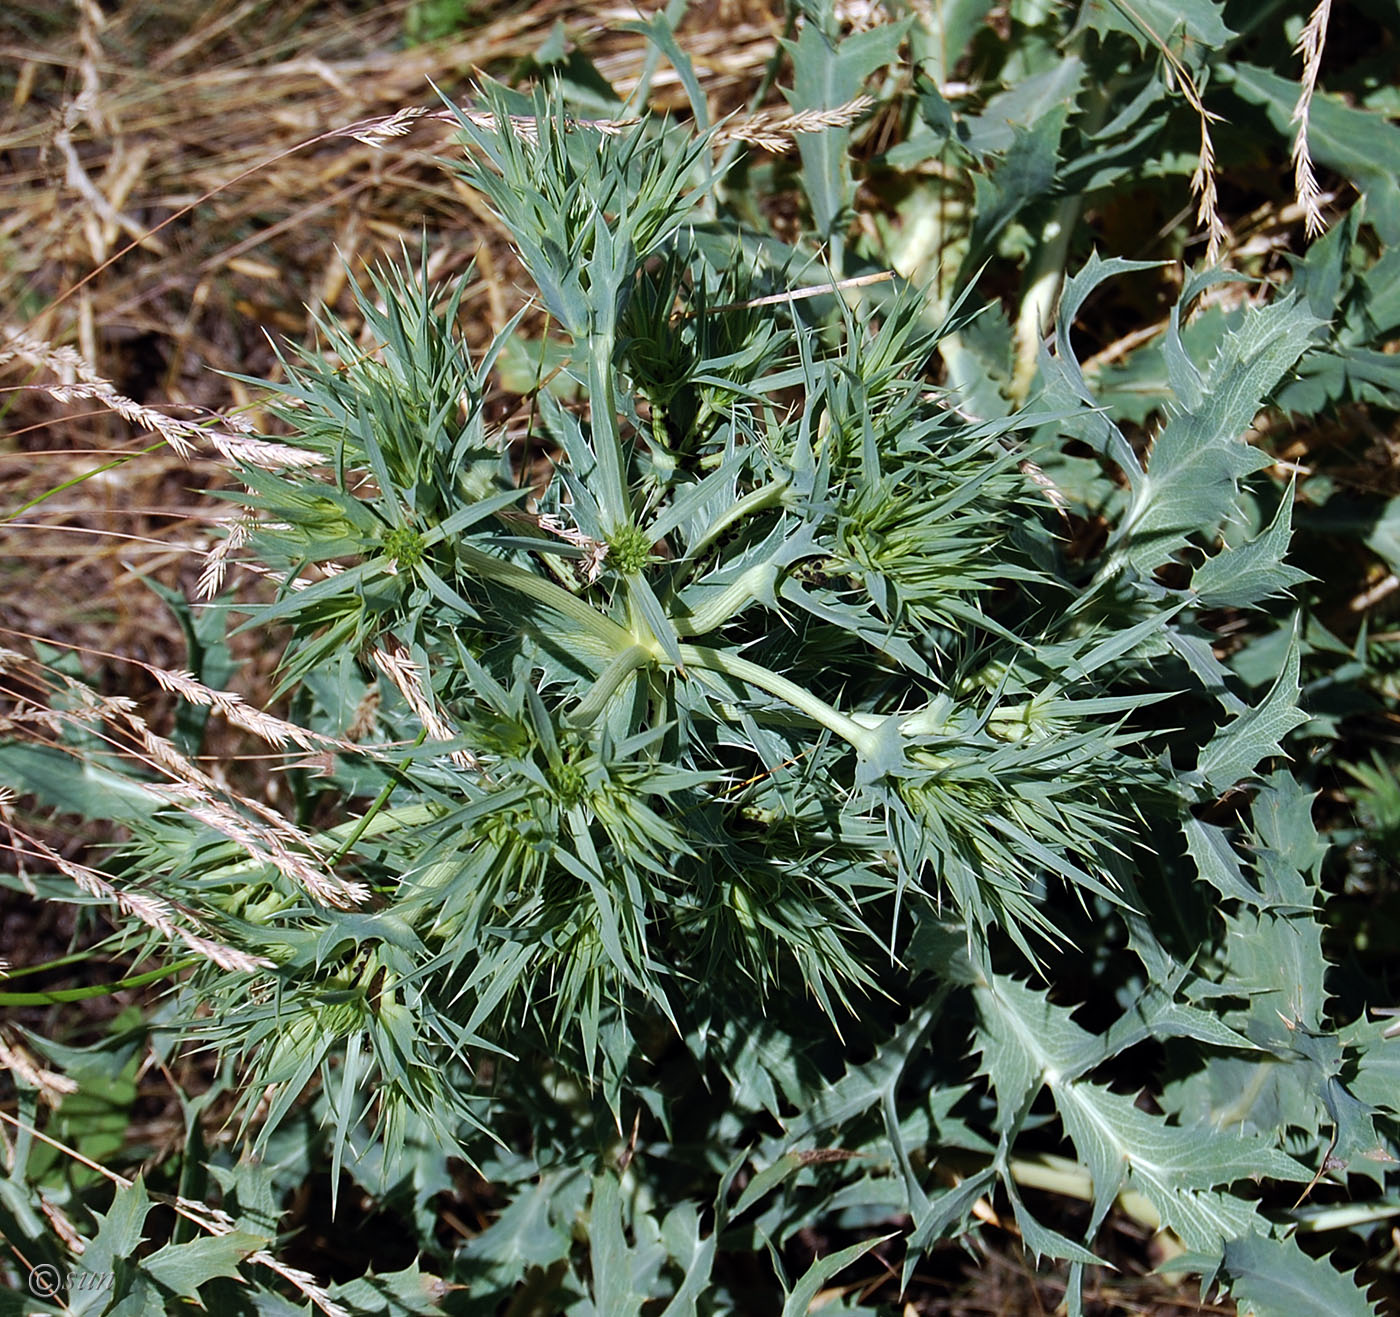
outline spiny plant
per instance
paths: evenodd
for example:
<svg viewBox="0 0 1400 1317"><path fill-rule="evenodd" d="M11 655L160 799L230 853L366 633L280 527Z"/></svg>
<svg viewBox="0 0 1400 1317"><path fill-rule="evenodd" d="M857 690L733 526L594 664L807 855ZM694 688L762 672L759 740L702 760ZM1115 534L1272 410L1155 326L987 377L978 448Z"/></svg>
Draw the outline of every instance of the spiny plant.
<svg viewBox="0 0 1400 1317"><path fill-rule="evenodd" d="M280 1191L315 1164L404 1206L452 1292L426 1288L417 1269L329 1292L279 1274L322 1310L494 1311L506 1300L569 1313L751 1312L718 1255L770 1251L788 1314L880 1240L863 1226L905 1218L904 1284L929 1246L972 1230L996 1195L1030 1252L1070 1263L1068 1307L1079 1312L1096 1233L1117 1201L1181 1243L1175 1263L1267 1313L1301 1294L1321 1312L1369 1311L1354 1281L1302 1249L1277 1201L1326 1171L1386 1187L1395 1105L1378 1023L1332 1027L1326 1009L1317 840L1303 788L1277 760L1301 713L1296 638L1266 693L1246 703L1213 644L1213 614L1247 615L1294 590L1288 499L1251 539L1237 533L1263 454L1239 439L1324 328L1297 292L1246 308L1205 354L1188 350L1187 315L1219 276L1188 277L1163 339L1169 415L1145 457L1099 403L1069 335L1094 290L1146 263L1094 258L1065 282L1034 405L982 420L928 380L932 358L978 323L968 297L929 324L920 290L827 280L820 297L783 296L813 271L724 217L714 136L657 121L581 123L545 92L527 101L488 85L485 113L456 113L467 153L455 167L511 232L583 403L541 386L523 424L493 422L492 381L519 320L473 354L458 327L467 278L439 289L412 258L375 270L355 294L363 338L327 313L318 345L288 352L271 394L280 447L234 446L242 514L206 577L211 594L236 562L270 583L262 596L222 594L207 614L280 639L285 719L260 714L188 673L157 675L175 693L313 758L294 769L295 818L238 791L62 668L14 655L8 669L48 704L49 725L90 767L133 837L102 873L37 842L51 892L116 902L124 917L112 946L182 970L161 1019L162 1048L210 1050L240 1149L209 1158L227 1214L191 1222L208 1240L178 1238L121 1275L132 1309L169 1291L251 1311L239 1265L267 1266ZM1114 522L1101 552L1071 556L1055 471L1091 459L1114 478ZM450 1253L433 1240L433 1196L450 1188L452 1156L468 1159L498 1195L492 1223ZM91 1265L133 1250L156 1198L124 1181L99 1227ZM791 1280L776 1244L841 1213L861 1235ZM1052 1183L1089 1203L1078 1239L1042 1220L1026 1187ZM1076 1014L1051 985L1077 953L1113 991ZM1165 1076L1149 1106L1124 1090L1124 1058L1150 1050ZM27 789L55 794L53 757L6 758ZM843 205L839 171L816 213L830 226ZM24 1239L36 1223L5 1199Z"/></svg>
<svg viewBox="0 0 1400 1317"><path fill-rule="evenodd" d="M317 352L288 362L278 413L329 475L246 468L249 550L286 586L247 625L288 628L283 684L307 691L313 727L342 738L376 667L400 688L380 706L385 739L415 742L392 767L367 751L353 772L382 785L376 807L327 848L372 898L373 915L314 909L284 871L237 866L234 918L258 910L253 943L282 970L275 1001L219 1001L210 1031L256 1066L256 1091L281 1082L292 1096L346 1037L362 1038L385 1120L403 1105L425 1120L464 1104L441 1085L442 1057L549 1044L617 1099L635 1030L651 1017L674 1028L722 1012L737 991L807 993L838 1026L897 963L913 921L947 908L982 942L995 927L1032 955L1031 934L1055 935L1040 907L1045 880L1117 901L1141 811L1177 806L1148 736L1125 720L1152 695L1109 695L1104 681L1124 650L1076 615L1040 565L1050 546L1013 440L1035 418L968 426L919 380L937 335L920 329L914 300L843 313L825 329L790 312L754 320L752 342L726 342L705 302L737 302L733 259L717 266L684 227L712 181L701 138L682 146L645 124L614 136L569 127L541 103L532 134L517 131L500 100L495 132L462 121L473 148L465 175L494 201L573 351L590 402L586 419L541 395L539 413L553 469L538 491L484 418L487 376L503 339L474 362L454 334L454 309L408 269L378 274L360 307L380 347L370 359L328 323L333 365ZM220 857L194 852L177 876L210 893L231 877Z"/></svg>

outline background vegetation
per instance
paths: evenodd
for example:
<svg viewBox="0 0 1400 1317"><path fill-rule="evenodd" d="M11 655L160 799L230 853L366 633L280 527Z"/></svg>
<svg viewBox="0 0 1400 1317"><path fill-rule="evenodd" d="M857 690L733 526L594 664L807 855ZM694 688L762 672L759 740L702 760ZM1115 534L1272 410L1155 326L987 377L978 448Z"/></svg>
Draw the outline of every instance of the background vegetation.
<svg viewBox="0 0 1400 1317"><path fill-rule="evenodd" d="M913 5L673 5L653 13L441 3L170 6L12 4L0 35L0 294L4 908L0 1218L7 1311L758 1313L1031 1310L1397 1311L1395 1007L1400 357L1400 157L1393 4L932 1Z"/></svg>

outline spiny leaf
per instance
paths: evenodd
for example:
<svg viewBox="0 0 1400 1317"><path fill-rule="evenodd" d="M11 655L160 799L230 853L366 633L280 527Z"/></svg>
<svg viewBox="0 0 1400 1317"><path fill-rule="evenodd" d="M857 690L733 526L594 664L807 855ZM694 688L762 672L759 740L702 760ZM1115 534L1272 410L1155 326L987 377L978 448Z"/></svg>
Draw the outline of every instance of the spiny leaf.
<svg viewBox="0 0 1400 1317"><path fill-rule="evenodd" d="M834 110L850 103L863 89L868 77L894 60L907 23L886 23L837 41L823 33L817 23L807 22L794 40L782 42L793 59L794 79L792 88L783 91L793 110ZM810 201L816 230L823 238L831 234L850 199L852 187L847 151L851 129L839 128L827 132L802 135L799 144L803 167L802 182Z"/></svg>
<svg viewBox="0 0 1400 1317"><path fill-rule="evenodd" d="M1252 773L1264 758L1283 754L1281 740L1288 732L1307 721L1309 716L1298 708L1300 656L1296 636L1289 649L1285 668L1268 694L1255 706L1248 709L1218 731L1201 753L1198 770L1209 785L1218 791L1224 791Z"/></svg>
<svg viewBox="0 0 1400 1317"><path fill-rule="evenodd" d="M629 1247L624 1234L620 1189L617 1181L611 1174L595 1178L588 1226L594 1302L598 1317L625 1317L639 1313L665 1255L663 1250L654 1243Z"/></svg>
<svg viewBox="0 0 1400 1317"><path fill-rule="evenodd" d="M357 1317L431 1317L444 1311L437 1301L453 1287L445 1284L432 1274L423 1271L416 1261L398 1272L378 1273L371 1271L357 1279L331 1288L331 1297Z"/></svg>
<svg viewBox="0 0 1400 1317"><path fill-rule="evenodd" d="M1173 413L1153 447L1145 480L1136 488L1130 510L1114 540L1140 572L1149 572L1169 559L1196 534L1213 534L1233 507L1239 479L1269 463L1266 455L1244 442L1244 433L1285 371L1307 347L1319 323L1291 296L1249 311L1239 329L1228 334L1204 374L1199 406Z"/></svg>
<svg viewBox="0 0 1400 1317"><path fill-rule="evenodd" d="M1257 537L1238 547L1224 549L1205 560L1193 573L1191 589L1202 607L1249 607L1309 579L1308 574L1285 563L1291 532L1292 491L1281 501L1273 520Z"/></svg>
<svg viewBox="0 0 1400 1317"><path fill-rule="evenodd" d="M1205 1139L1200 1129L1171 1126L1165 1119L1139 1109L1133 1100L1081 1076L1096 1057L1095 1038L1072 1021L1068 1011L1051 1005L1043 995L999 975L977 991L980 1021L978 1035L985 1071L997 1090L1000 1126L1007 1137L1018 1130L1036 1093L1047 1087L1078 1155L1090 1171L1094 1186L1094 1222L1100 1222L1122 1189L1132 1187L1149 1200L1167 1225L1192 1246L1206 1250L1260 1225L1256 1205L1221 1191L1233 1181L1262 1174L1287 1179L1306 1179L1306 1173L1292 1161L1260 1140L1215 1130Z"/></svg>
<svg viewBox="0 0 1400 1317"><path fill-rule="evenodd" d="M1339 1317L1374 1317L1377 1311L1354 1276L1338 1272L1324 1259L1311 1258L1294 1241L1275 1239L1255 1234L1226 1242L1223 1265L1230 1278L1230 1294L1240 1303L1240 1310L1256 1317L1297 1317L1302 1313L1325 1313Z"/></svg>
<svg viewBox="0 0 1400 1317"><path fill-rule="evenodd" d="M243 1279L238 1267L251 1254L263 1248L268 1241L266 1237L251 1235L238 1230L221 1235L201 1237L182 1244L168 1244L141 1261L142 1270L164 1287L185 1299L197 1300L201 1286L218 1277Z"/></svg>
<svg viewBox="0 0 1400 1317"><path fill-rule="evenodd" d="M782 1310L782 1317L807 1317L813 1300L829 1279L893 1236L885 1235L863 1240L819 1259L807 1270L788 1294Z"/></svg>
<svg viewBox="0 0 1400 1317"><path fill-rule="evenodd" d="M1101 33L1113 31L1123 32L1133 37L1144 52L1164 44L1175 46L1178 38L1185 37L1188 51L1199 59L1223 47L1234 34L1223 22L1224 5L1217 0L1087 0L1080 8L1076 28L1089 27Z"/></svg>

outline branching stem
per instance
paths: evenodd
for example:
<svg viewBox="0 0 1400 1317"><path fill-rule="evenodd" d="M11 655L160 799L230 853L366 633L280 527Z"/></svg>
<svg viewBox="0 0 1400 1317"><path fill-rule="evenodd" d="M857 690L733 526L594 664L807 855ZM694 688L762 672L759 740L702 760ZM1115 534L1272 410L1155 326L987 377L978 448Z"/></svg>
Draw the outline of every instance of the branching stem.
<svg viewBox="0 0 1400 1317"><path fill-rule="evenodd" d="M733 654L705 647L682 644L680 648L682 660L687 666L719 673L764 690L787 703L846 741L863 755L874 754L879 739L874 730L865 728L849 716L837 710L803 687L757 664Z"/></svg>

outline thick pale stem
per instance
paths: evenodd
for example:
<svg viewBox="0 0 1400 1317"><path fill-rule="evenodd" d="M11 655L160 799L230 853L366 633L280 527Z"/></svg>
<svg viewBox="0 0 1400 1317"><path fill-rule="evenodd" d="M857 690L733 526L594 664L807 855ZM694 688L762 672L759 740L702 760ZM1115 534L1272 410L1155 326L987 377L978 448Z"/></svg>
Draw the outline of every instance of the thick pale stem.
<svg viewBox="0 0 1400 1317"><path fill-rule="evenodd" d="M788 489L788 481L774 481L745 495L715 521L698 541L687 549L687 557L696 558L731 527L756 512L765 510L779 503Z"/></svg>
<svg viewBox="0 0 1400 1317"><path fill-rule="evenodd" d="M594 453L597 464L597 487L595 491L606 526L612 531L633 525L632 512L627 492L625 466L617 416L613 362L613 335L594 332L588 340L588 366L591 427Z"/></svg>
<svg viewBox="0 0 1400 1317"><path fill-rule="evenodd" d="M703 635L716 629L772 589L778 570L772 563L759 563L745 571L725 589L719 592L705 605L688 617L676 617L675 624L678 635Z"/></svg>
<svg viewBox="0 0 1400 1317"><path fill-rule="evenodd" d="M1018 407L1025 402L1037 369L1040 343L1052 320L1055 305L1061 289L1071 233L1078 220L1081 204L1080 197L1069 197L1062 201L1054 217L1043 228L1029 286L1022 302L1015 329L1016 359L1010 390L1011 401Z"/></svg>
<svg viewBox="0 0 1400 1317"><path fill-rule="evenodd" d="M877 748L878 738L874 730L863 727L849 716L837 710L799 685L759 665L735 655L701 646L680 645L682 662L689 667L713 671L767 691L843 739L864 755L872 755Z"/></svg>
<svg viewBox="0 0 1400 1317"><path fill-rule="evenodd" d="M596 720L608 703L634 673L654 660L655 654L651 648L635 643L615 658L594 683L587 693L568 715L568 721L576 727L585 728Z"/></svg>
<svg viewBox="0 0 1400 1317"><path fill-rule="evenodd" d="M615 654L631 646L634 638L626 629L605 616L570 592L534 573L467 545L458 545L454 548L459 562L484 579L508 586L550 608L578 624L602 643L606 652Z"/></svg>

